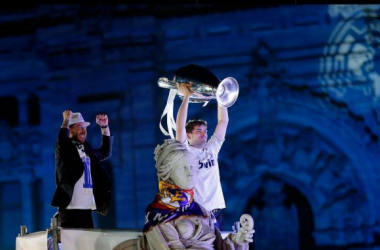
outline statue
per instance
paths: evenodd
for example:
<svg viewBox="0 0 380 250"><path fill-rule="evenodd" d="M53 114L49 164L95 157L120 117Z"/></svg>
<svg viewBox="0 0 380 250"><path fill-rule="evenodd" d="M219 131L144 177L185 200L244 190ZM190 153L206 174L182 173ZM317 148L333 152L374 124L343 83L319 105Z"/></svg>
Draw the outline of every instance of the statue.
<svg viewBox="0 0 380 250"><path fill-rule="evenodd" d="M140 236L137 242L138 249L143 250L184 249L235 249L248 250L255 231L253 228L253 220L250 215L245 214L240 218L241 226L236 233L230 233L223 239L219 230L214 224L215 220L213 214L204 208L193 199L193 189L196 184L198 168L198 162L194 156L190 153L182 143L173 139L167 139L162 145L158 145L155 150L155 158L159 184L159 192L152 203L147 206L145 217L144 234Z"/></svg>

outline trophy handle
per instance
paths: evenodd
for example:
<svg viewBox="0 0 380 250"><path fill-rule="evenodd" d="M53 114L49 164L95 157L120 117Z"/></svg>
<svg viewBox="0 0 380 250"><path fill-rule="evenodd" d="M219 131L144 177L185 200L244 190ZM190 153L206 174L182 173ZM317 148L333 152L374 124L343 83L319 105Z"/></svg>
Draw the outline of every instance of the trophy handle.
<svg viewBox="0 0 380 250"><path fill-rule="evenodd" d="M197 89L191 86L190 85L190 89L192 92L190 95L189 103L199 103L206 102L211 99L215 99L214 95L206 96L196 91ZM162 77L158 79L158 83L157 81L159 87L169 89L178 89L177 86L177 84L173 81L172 81L165 77ZM183 100L183 96L181 93L177 93L177 94L181 100ZM216 90L209 90L207 91L212 91L216 92Z"/></svg>
<svg viewBox="0 0 380 250"><path fill-rule="evenodd" d="M176 83L173 81L172 81L165 77L162 77L158 79L158 86L162 88L173 89L177 89Z"/></svg>
<svg viewBox="0 0 380 250"><path fill-rule="evenodd" d="M232 77L228 77L224 79L223 79L218 86L216 93L216 97L218 104L227 108L233 105L236 101L238 97L239 93L239 85L236 79Z"/></svg>

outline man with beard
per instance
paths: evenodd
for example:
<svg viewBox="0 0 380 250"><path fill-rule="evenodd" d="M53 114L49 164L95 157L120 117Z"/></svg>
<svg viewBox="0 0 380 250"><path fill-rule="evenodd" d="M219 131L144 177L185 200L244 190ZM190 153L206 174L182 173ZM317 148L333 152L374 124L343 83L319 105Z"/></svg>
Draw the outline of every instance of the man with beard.
<svg viewBox="0 0 380 250"><path fill-rule="evenodd" d="M111 155L112 151L113 137L110 133L110 129L108 125L108 115L99 113L96 117L96 122L100 127L102 136L101 139L101 146L98 148L94 148L86 141L87 131L87 127L91 124L85 121L80 113L74 113L68 109L63 112L63 122L59 132L55 147L55 173L56 189L52 200L51 205L58 208L58 220L62 228L94 228L92 213L93 210L105 216L108 212L111 198L111 183L109 175L105 168L99 162L108 159Z"/></svg>

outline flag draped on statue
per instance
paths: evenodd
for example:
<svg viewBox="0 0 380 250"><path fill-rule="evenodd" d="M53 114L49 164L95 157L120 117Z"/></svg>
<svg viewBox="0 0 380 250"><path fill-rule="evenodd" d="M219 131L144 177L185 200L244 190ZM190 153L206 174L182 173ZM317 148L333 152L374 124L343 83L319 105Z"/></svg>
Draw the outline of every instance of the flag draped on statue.
<svg viewBox="0 0 380 250"><path fill-rule="evenodd" d="M208 217L203 212L199 204L195 202L193 198L194 194L192 189L190 190L184 190L179 188L175 185L160 181L159 186L160 193L157 194L153 202L146 208L145 219L145 224L143 230L145 232L149 231L153 227L161 223L171 221L184 215L191 216L201 216Z"/></svg>

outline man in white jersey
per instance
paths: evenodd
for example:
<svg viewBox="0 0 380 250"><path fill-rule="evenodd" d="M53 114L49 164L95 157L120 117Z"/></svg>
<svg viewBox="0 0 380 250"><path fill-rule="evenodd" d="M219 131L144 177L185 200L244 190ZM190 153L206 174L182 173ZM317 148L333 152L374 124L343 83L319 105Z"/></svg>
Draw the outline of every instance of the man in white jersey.
<svg viewBox="0 0 380 250"><path fill-rule="evenodd" d="M56 190L52 200L51 205L59 209L58 220L62 228L94 228L92 215L92 211L96 211L105 216L109 209L111 197L111 181L108 173L100 162L109 158L112 152L113 136L110 135L110 129L108 125L108 118L106 114L98 114L96 117L96 122L100 127L102 139L100 148L94 148L86 141L87 131L87 127L91 124L85 121L80 113L74 113L68 109L63 112L63 123L59 132L55 147L55 161L56 169L55 173L56 185Z"/></svg>
<svg viewBox="0 0 380 250"><path fill-rule="evenodd" d="M177 83L178 91L183 94L183 100L177 114L176 123L176 140L184 143L189 150L199 159L199 168L198 181L195 187L195 194L194 199L208 210L213 212L217 221L216 225L222 232L223 228L223 219L221 210L226 207L221 185L218 161L218 154L224 141L229 120L227 108L219 105L217 109L218 115L218 122L213 135L208 139L207 122L202 120L191 120L186 123L188 110L189 100L191 92L188 83ZM203 79L210 79L213 81L218 81L218 79L206 70L196 67L196 71L201 70L194 75L205 74L210 74ZM190 67L183 68L185 71L193 69ZM181 68L177 73L181 74Z"/></svg>

